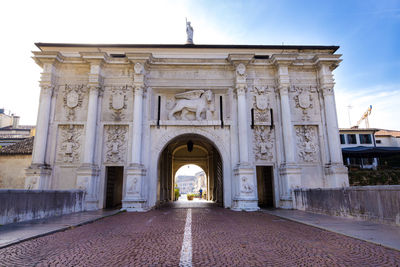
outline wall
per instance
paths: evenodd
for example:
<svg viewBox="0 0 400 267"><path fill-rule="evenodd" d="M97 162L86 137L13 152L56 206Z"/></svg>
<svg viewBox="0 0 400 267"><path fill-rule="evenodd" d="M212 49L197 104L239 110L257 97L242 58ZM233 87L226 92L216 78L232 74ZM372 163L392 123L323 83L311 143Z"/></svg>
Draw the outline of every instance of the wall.
<svg viewBox="0 0 400 267"><path fill-rule="evenodd" d="M61 191L51 190L34 190L0 189L0 225L10 223L42 218L83 211L84 207L84 192L80 190Z"/></svg>
<svg viewBox="0 0 400 267"><path fill-rule="evenodd" d="M400 185L392 185L390 186L368 186L350 187L334 189L297 189L294 191L295 203L295 208L301 210L338 216L351 217L381 222L391 224L400 225Z"/></svg>
<svg viewBox="0 0 400 267"><path fill-rule="evenodd" d="M25 177L25 169L31 164L32 156L30 155L0 155L0 188L20 189L24 189Z"/></svg>

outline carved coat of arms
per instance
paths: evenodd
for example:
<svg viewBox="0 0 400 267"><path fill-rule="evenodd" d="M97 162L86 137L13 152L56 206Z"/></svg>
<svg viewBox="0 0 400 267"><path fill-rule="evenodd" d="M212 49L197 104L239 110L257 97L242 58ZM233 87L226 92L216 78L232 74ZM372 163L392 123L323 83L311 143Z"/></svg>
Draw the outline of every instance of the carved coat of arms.
<svg viewBox="0 0 400 267"><path fill-rule="evenodd" d="M84 85L65 85L63 103L64 101L64 106L66 109L66 116L67 120L74 120L76 111L77 110L82 106L83 97L84 93Z"/></svg>
<svg viewBox="0 0 400 267"><path fill-rule="evenodd" d="M112 108L116 110L120 110L124 108L124 95L123 95L119 93L112 95Z"/></svg>
<svg viewBox="0 0 400 267"><path fill-rule="evenodd" d="M112 115L115 121L120 121L125 118L124 117L123 110L127 108L127 103L126 105L127 100L127 96L126 95L128 90L128 86L123 86L121 87L113 87L111 90L111 94L109 100L109 106L110 110L114 113Z"/></svg>
<svg viewBox="0 0 400 267"><path fill-rule="evenodd" d="M73 90L68 93L66 99L66 103L69 108L73 108L77 106L79 102L79 94L75 91Z"/></svg>
<svg viewBox="0 0 400 267"><path fill-rule="evenodd" d="M298 95L298 103L301 108L306 109L310 108L311 106L311 97L309 93L304 90Z"/></svg>
<svg viewBox="0 0 400 267"><path fill-rule="evenodd" d="M313 109L313 100L312 93L316 93L316 89L311 87L307 88L303 88L297 87L294 86L291 90L292 92L296 92L294 99L296 107L301 109L303 116L303 120L310 120L310 116L309 112Z"/></svg>
<svg viewBox="0 0 400 267"><path fill-rule="evenodd" d="M258 109L263 111L268 108L268 99L267 95L263 94L261 95L256 95L256 106Z"/></svg>

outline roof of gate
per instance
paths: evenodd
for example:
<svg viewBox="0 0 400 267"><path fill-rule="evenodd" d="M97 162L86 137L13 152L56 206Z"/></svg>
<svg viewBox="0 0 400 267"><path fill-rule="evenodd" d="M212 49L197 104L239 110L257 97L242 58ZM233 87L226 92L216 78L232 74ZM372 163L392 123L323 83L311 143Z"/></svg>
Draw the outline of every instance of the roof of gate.
<svg viewBox="0 0 400 267"><path fill-rule="evenodd" d="M39 42L34 44L40 49L48 47L67 47L71 48L75 47L94 48L174 48L191 49L195 48L200 49L261 49L284 50L286 49L305 50L331 50L334 54L339 48L339 46L312 45L228 45L206 44L141 44L92 44L70 43L43 43Z"/></svg>

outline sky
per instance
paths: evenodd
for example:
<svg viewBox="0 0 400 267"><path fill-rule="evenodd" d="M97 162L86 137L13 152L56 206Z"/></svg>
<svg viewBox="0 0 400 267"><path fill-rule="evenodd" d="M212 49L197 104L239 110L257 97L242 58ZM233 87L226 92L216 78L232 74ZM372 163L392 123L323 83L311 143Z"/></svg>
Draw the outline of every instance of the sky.
<svg viewBox="0 0 400 267"><path fill-rule="evenodd" d="M196 165L192 164L187 164L178 169L178 170L175 175L175 177L182 175L193 176L195 176L196 173L203 171L203 169Z"/></svg>
<svg viewBox="0 0 400 267"><path fill-rule="evenodd" d="M149 0L136 1L132 0L126 1L55 0L47 1L41 0L27 1L1 1L0 6L0 47L3 54L0 63L1 84L0 89L0 108L4 108L21 117L20 123L34 125L36 121L40 88L38 84L41 70L31 58L31 51L39 50L35 47L34 42L91 43L183 44L186 40L185 17L191 22L194 29L194 44L201 44L326 45L340 45L337 53L342 54L343 61L334 72L336 83L335 90L339 127L344 128L355 124L371 104L370 127L400 130L400 0L362 0L308 1L282 0L278 1L242 0L153 1Z"/></svg>

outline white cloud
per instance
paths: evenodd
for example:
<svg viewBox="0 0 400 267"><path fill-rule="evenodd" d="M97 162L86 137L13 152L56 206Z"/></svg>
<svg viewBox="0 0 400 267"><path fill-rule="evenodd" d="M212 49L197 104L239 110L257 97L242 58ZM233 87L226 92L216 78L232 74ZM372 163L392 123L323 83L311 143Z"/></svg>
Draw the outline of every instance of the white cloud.
<svg viewBox="0 0 400 267"><path fill-rule="evenodd" d="M378 128L391 129L395 130L400 128L400 84L394 84L390 85L378 85L360 90L356 91L352 91L342 88L336 88L336 101L339 125L341 128L349 127L349 120L348 116L349 112L348 106L351 105L350 116L352 125L355 125L370 105L372 105L372 110L371 115L369 118L370 127ZM359 127L365 127L364 121Z"/></svg>

